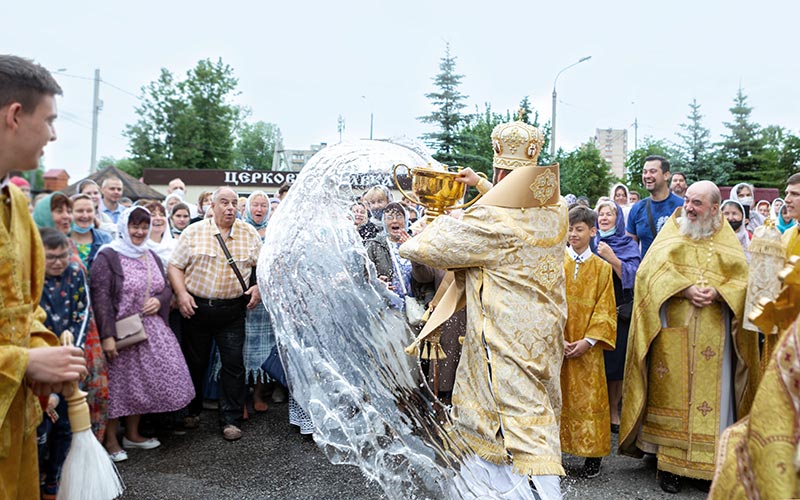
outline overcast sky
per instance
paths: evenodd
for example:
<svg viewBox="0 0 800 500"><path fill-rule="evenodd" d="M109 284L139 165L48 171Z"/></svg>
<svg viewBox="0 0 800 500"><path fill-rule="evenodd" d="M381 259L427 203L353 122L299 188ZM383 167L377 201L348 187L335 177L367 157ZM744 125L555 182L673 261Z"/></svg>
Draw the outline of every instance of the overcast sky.
<svg viewBox="0 0 800 500"><path fill-rule="evenodd" d="M46 168L66 168L74 181L88 173L91 145L93 71L100 68L102 109L99 121L98 156L127 157L127 141L122 135L125 125L136 121L135 110L142 86L157 78L162 66L181 76L202 58L220 59L234 68L241 93L236 102L252 109L250 119L276 123L282 131L285 147L301 149L320 142L338 143L337 116L346 118L345 140L369 137L369 114L374 112L374 137L381 138L402 135L417 137L430 129L416 119L432 110L424 94L434 89L432 80L449 41L470 111L488 101L496 111L515 110L522 96L529 95L543 122L550 118L553 80L560 69L587 55L593 58L563 73L558 81L557 144L568 149L585 141L598 128L629 128L629 147L633 147L633 118L639 117L639 140L648 135L673 139L693 97L701 103L706 125L718 138L740 82L749 99L755 121L763 125L779 124L798 134L800 61L796 34L800 3L792 0L732 1L553 1L546 3L529 1L352 1L178 2L142 0L134 2L4 2L1 52L30 57L53 71L64 69L58 79L65 92L59 101L58 140L46 148Z"/></svg>

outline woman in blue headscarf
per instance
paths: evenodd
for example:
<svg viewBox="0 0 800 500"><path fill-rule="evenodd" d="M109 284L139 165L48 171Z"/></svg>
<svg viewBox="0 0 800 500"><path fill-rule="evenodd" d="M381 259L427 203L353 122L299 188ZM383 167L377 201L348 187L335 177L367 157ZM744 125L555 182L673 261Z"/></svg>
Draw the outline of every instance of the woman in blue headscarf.
<svg viewBox="0 0 800 500"><path fill-rule="evenodd" d="M618 432L620 419L619 407L622 396L622 383L632 307L635 276L641 260L638 244L625 232L625 224L621 207L613 201L606 199L599 202L596 208L597 214L597 233L594 243L597 255L611 264L613 271L613 279L617 310L617 339L615 351L604 351L606 376L608 381L608 389L612 432Z"/></svg>

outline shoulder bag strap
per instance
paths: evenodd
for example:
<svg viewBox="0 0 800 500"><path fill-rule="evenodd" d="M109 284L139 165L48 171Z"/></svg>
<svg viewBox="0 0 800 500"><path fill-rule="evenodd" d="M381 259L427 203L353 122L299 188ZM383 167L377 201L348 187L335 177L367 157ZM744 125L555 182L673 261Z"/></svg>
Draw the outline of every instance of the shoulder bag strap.
<svg viewBox="0 0 800 500"><path fill-rule="evenodd" d="M651 204L651 198L646 199L646 206L648 219L652 234L654 239L656 238L657 232L652 213Z"/></svg>
<svg viewBox="0 0 800 500"><path fill-rule="evenodd" d="M229 265L230 265L236 275L239 282L243 290L243 292L247 292L248 288L240 271L228 249L220 233L219 232L214 235L221 247Z"/></svg>
<svg viewBox="0 0 800 500"><path fill-rule="evenodd" d="M147 274L147 281L146 288L144 296L144 303L150 298L151 284L151 277L150 256L148 251L145 255L145 259Z"/></svg>

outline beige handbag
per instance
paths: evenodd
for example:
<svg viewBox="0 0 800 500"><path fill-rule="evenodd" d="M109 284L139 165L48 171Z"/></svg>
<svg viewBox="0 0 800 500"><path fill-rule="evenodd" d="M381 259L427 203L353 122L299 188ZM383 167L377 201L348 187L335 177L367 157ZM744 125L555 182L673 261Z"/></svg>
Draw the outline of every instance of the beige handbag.
<svg viewBox="0 0 800 500"><path fill-rule="evenodd" d="M116 337L116 349L120 350L147 340L148 337L143 325L141 314L133 314L115 322ZM149 297L151 284L150 263L149 257L146 253L147 277L147 284L144 299L145 302Z"/></svg>

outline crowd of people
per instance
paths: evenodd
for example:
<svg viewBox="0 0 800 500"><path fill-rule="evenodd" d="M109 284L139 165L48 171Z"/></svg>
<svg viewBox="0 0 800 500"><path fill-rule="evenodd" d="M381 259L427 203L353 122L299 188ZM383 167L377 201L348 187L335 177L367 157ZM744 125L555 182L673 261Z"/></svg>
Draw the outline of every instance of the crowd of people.
<svg viewBox="0 0 800 500"><path fill-rule="evenodd" d="M393 307L401 311L418 336L415 343L428 387L449 409L449 418L477 456L465 458L458 478L473 491L490 493L502 483L521 497L560 498L561 451L585 458L582 475L590 479L601 474L602 458L611 454L611 434L619 434L620 454L656 456L662 490L680 492L683 476L710 481L715 474L715 453L723 430L747 414L761 378L764 334L742 328L751 241L761 225L781 232L786 258L800 254L800 173L787 178L786 199L756 200L754 185L736 184L724 201L718 187L706 179L690 183L661 156L647 156L641 169L646 198L618 183L592 207L586 196L558 195L557 166L536 165L543 139L536 127L512 121L493 130L495 175L493 183L464 168L457 179L483 194L473 208L426 220L424 208L405 198L396 202L386 186L374 186L352 202L349 215ZM93 432L115 463L128 460L127 449L154 449L162 443L141 430L145 415L176 433L198 428L204 404L216 399L221 435L228 441L240 440L249 396L257 413L288 399L290 421L306 435L314 432L314 422L267 367L277 351L271 320L260 295L255 269L270 220L290 188L284 185L274 196L257 190L245 198L228 186L202 192L193 204L181 179L170 180L165 200L127 200L121 179L82 180L72 197L60 192L33 194L26 179L10 173L35 169L45 145L54 139L55 100L61 89L46 70L22 58L0 55L0 174L1 178L0 279L3 283L2 410L3 433L14 438L1 444L0 491L8 498L55 498L71 437L65 398L73 381L87 392ZM503 148L513 129L514 138L527 137L528 149ZM75 345L58 346L67 331ZM436 311L427 324L422 315Z"/></svg>

